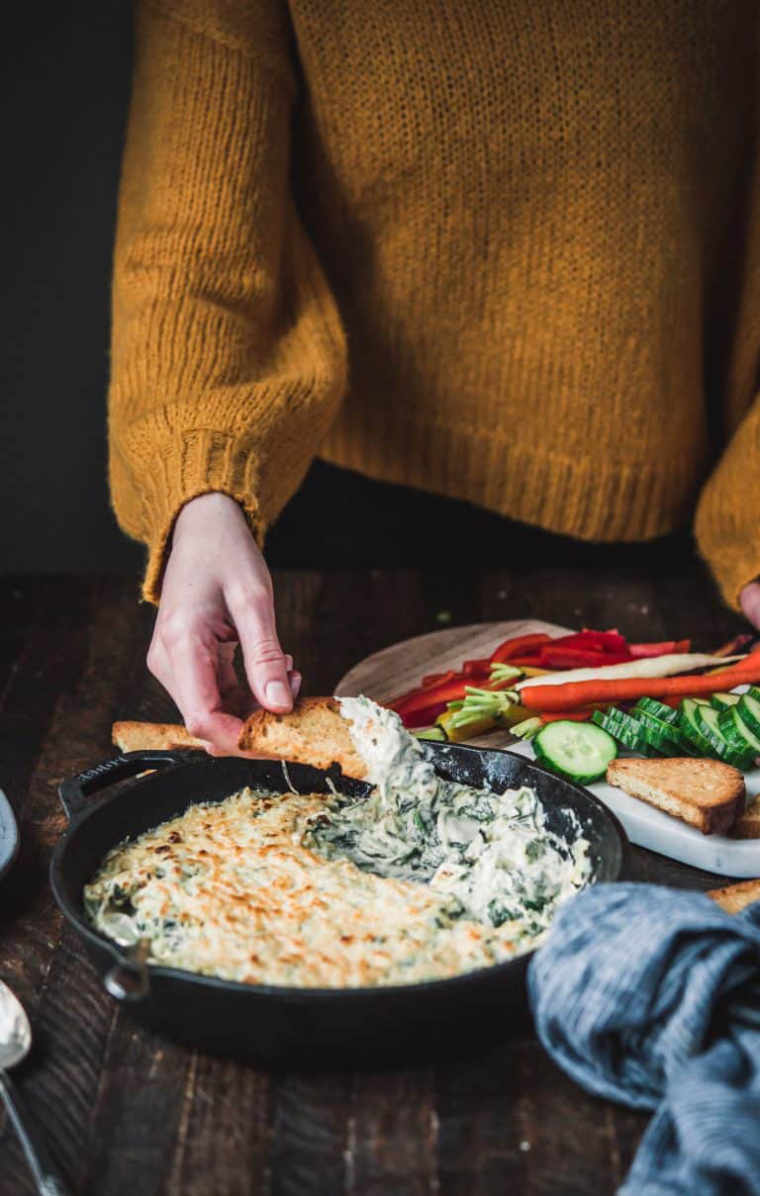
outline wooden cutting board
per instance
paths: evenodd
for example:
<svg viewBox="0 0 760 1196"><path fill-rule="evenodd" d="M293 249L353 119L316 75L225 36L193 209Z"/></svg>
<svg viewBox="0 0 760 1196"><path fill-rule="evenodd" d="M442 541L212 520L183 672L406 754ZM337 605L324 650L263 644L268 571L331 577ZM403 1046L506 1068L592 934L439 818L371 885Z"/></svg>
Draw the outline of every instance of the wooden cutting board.
<svg viewBox="0 0 760 1196"><path fill-rule="evenodd" d="M426 674L461 668L463 660L481 658L490 654L498 644L509 638L542 632L555 636L567 634L569 629L538 620L527 619L475 624L448 628L397 643L364 659L347 672L337 685L335 692L337 696L353 696L363 694L382 704L419 685L421 678ZM501 747L518 742L506 729L462 741L478 746Z"/></svg>
<svg viewBox="0 0 760 1196"><path fill-rule="evenodd" d="M504 639L540 631L552 635L567 634L569 629L537 620L525 619L447 628L392 645L364 659L347 672L335 689L336 696L366 695L382 704L417 686L424 674L460 668L465 659L485 657ZM734 840L724 836L707 835L602 781L588 786L621 820L631 842L690 865L725 876L743 878L760 876L760 840ZM517 740L505 729L464 741L479 747L506 748L533 759L534 754L530 744ZM755 769L745 777L748 792L753 796L760 791L760 769Z"/></svg>

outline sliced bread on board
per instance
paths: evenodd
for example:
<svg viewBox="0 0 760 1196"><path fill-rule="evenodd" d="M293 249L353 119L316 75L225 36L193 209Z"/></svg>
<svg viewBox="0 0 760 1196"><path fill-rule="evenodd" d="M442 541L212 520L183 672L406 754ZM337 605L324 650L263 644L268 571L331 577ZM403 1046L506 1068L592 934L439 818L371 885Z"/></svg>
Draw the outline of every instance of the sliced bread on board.
<svg viewBox="0 0 760 1196"><path fill-rule="evenodd" d="M732 913L738 913L748 905L760 900L760 879L751 879L718 889L709 891L705 894L711 898L727 912Z"/></svg>
<svg viewBox="0 0 760 1196"><path fill-rule="evenodd" d="M650 759L627 757L612 761L607 770L607 780L611 784L708 834L729 832L744 811L745 787L743 775L738 769L724 763L707 759L681 758Z"/></svg>
<svg viewBox="0 0 760 1196"><path fill-rule="evenodd" d="M731 833L740 838L760 838L760 794L750 802L745 811L741 813Z"/></svg>

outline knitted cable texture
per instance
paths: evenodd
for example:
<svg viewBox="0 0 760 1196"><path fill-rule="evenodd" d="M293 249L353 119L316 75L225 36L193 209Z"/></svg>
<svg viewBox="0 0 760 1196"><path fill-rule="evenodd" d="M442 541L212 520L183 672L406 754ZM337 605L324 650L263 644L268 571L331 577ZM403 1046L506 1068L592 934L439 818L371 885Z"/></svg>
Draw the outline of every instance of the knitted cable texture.
<svg viewBox="0 0 760 1196"><path fill-rule="evenodd" d="M150 548L143 594L155 602L171 526L184 501L212 489L239 500L259 541L299 484L314 454L371 476L461 497L519 520L592 540L639 540L670 531L697 510L697 540L730 602L760 567L760 537L753 499L760 468L760 408L755 406L760 306L760 191L752 170L757 5L716 0L391 0L187 0L144 0L138 9L135 76L120 192L113 284L113 334L109 417L111 499L122 527Z"/></svg>

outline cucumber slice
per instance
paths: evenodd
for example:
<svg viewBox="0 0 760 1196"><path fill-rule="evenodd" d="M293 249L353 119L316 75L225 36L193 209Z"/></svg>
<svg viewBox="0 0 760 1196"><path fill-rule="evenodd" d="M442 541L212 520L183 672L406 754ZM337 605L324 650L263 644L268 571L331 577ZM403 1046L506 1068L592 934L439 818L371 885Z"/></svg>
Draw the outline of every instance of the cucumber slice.
<svg viewBox="0 0 760 1196"><path fill-rule="evenodd" d="M545 725L532 741L538 761L555 773L582 784L591 782L605 775L608 764L617 756L617 746L612 736L600 727L591 723L578 723L568 720L560 720Z"/></svg>
<svg viewBox="0 0 760 1196"><path fill-rule="evenodd" d="M700 731L710 744L714 754L720 759L741 769L747 768L752 762L752 754L745 745L741 748L737 747L734 738L729 742L720 727L718 711L710 706L702 706L696 708L696 720Z"/></svg>
<svg viewBox="0 0 760 1196"><path fill-rule="evenodd" d="M740 699L740 695L731 693L716 693L712 695L710 704L721 713L724 709L729 709L738 703Z"/></svg>
<svg viewBox="0 0 760 1196"><path fill-rule="evenodd" d="M760 736L760 700L749 691L749 692L739 697L737 708L743 721L752 733L754 735Z"/></svg>
<svg viewBox="0 0 760 1196"><path fill-rule="evenodd" d="M679 707L679 729L684 737L694 744L700 754L712 757L716 754L709 739L703 733L697 719L697 712L703 708L696 700L689 698L682 701Z"/></svg>
<svg viewBox="0 0 760 1196"><path fill-rule="evenodd" d="M743 716L741 709L741 702L739 706L732 706L719 715L719 727L729 742L733 742L732 737L737 741L737 745L750 752L753 758L760 755L760 740Z"/></svg>
<svg viewBox="0 0 760 1196"><path fill-rule="evenodd" d="M748 737L752 734L741 720L735 707L729 707L718 715L718 728L732 751L741 757L760 750L760 741L754 740L758 745L756 749Z"/></svg>
<svg viewBox="0 0 760 1196"><path fill-rule="evenodd" d="M637 713L642 727L642 733L649 744L660 753L667 756L692 755L694 750L688 737L682 735L677 725L666 723L646 711L642 710Z"/></svg>
<svg viewBox="0 0 760 1196"><path fill-rule="evenodd" d="M605 711L595 710L591 717L592 722L599 726L614 738L620 745L628 750L646 755L651 754L650 746L644 737L640 722L633 716L614 706Z"/></svg>
<svg viewBox="0 0 760 1196"><path fill-rule="evenodd" d="M654 699L643 697L636 704L633 709L634 718L641 712L649 714L657 718L662 722L671 724L675 724L678 719L678 709Z"/></svg>

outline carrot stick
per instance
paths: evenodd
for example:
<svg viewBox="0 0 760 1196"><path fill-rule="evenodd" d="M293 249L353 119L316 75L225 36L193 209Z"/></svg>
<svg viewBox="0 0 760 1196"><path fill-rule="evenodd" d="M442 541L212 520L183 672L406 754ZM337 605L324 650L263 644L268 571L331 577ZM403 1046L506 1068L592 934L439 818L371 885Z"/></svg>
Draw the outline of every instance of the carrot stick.
<svg viewBox="0 0 760 1196"><path fill-rule="evenodd" d="M734 666L708 676L676 676L657 678L625 678L552 685L535 684L520 691L520 703L530 709L546 712L565 710L600 702L615 702L635 700L641 697L662 698L674 696L697 696L729 689L738 684L760 681L760 650L756 650Z"/></svg>

